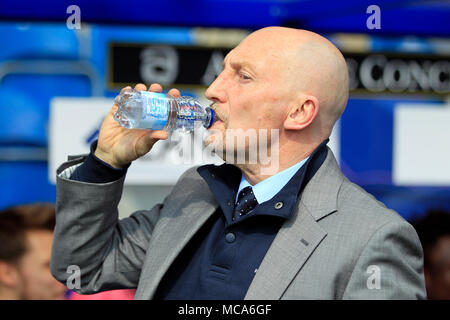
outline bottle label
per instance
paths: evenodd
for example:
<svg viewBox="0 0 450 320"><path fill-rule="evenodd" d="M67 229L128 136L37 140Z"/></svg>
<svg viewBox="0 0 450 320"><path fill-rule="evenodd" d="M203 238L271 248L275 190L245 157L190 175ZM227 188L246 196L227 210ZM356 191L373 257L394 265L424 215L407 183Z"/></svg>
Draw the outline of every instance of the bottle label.
<svg viewBox="0 0 450 320"><path fill-rule="evenodd" d="M167 122L169 113L169 100L165 94L145 91L142 91L141 94L144 100L143 104L144 108L142 115L142 118L140 122L140 127L146 128L154 130L162 130L165 126Z"/></svg>

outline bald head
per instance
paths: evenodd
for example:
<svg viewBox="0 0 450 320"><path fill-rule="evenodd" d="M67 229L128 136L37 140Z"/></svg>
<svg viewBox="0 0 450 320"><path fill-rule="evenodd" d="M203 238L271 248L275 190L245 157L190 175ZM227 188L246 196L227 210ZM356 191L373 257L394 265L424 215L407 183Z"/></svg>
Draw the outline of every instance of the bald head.
<svg viewBox="0 0 450 320"><path fill-rule="evenodd" d="M340 51L327 39L315 33L309 31L280 27L267 27L250 34L241 44L245 45L245 42L259 43L260 49L267 52L267 67L282 70L282 76L286 82L285 84L290 94L302 93L316 97L319 102L319 112L314 124L327 138L331 133L332 128L344 110L347 103L349 87L348 72L347 66L344 58Z"/></svg>
<svg viewBox="0 0 450 320"><path fill-rule="evenodd" d="M234 143L236 129L266 134L274 128L278 135L273 146L271 138L268 134L265 142L275 154L279 154L279 170L285 169L310 155L313 150L330 135L336 121L344 110L348 95L348 71L343 56L331 42L317 34L308 31L277 27L270 27L253 32L236 47L228 53L223 62L223 70L205 92L205 97L214 102L213 107L219 120L214 122L209 131L213 133L209 141L217 141L230 155L242 150L249 153L257 143L244 138L245 142L239 147ZM240 166L248 178L254 170L247 164ZM256 168L262 164L257 162Z"/></svg>

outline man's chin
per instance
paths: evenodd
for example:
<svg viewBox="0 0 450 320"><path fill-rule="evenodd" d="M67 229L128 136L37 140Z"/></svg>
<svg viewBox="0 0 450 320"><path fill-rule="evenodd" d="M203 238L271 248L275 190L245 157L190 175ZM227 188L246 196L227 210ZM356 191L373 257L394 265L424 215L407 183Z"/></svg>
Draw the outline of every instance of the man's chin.
<svg viewBox="0 0 450 320"><path fill-rule="evenodd" d="M227 159L227 152L226 147L224 144L224 136L220 133L222 132L209 132L209 135L204 139L204 143L207 149L213 154L217 156L224 161L228 163Z"/></svg>
<svg viewBox="0 0 450 320"><path fill-rule="evenodd" d="M224 126L224 122L222 120L218 119L216 120L215 120L209 129L209 130L214 129L212 130L219 128L217 127L222 127Z"/></svg>
<svg viewBox="0 0 450 320"><path fill-rule="evenodd" d="M208 129L207 132L206 136L204 140L205 145L209 147L222 145L224 140L224 135L223 130L214 127L214 125Z"/></svg>

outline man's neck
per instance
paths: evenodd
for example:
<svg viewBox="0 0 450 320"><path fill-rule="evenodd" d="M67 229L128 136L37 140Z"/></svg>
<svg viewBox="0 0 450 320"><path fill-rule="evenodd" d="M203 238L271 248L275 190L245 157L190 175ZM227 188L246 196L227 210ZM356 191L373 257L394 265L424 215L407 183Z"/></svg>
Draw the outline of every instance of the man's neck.
<svg viewBox="0 0 450 320"><path fill-rule="evenodd" d="M286 148L280 147L279 152L279 159L277 167L270 170L270 174L265 174L268 165L262 165L259 161L255 164L235 164L242 172L247 181L252 185L254 185L284 170L298 163L306 158L310 156L317 146L316 144L309 146L303 146L303 148L295 150L295 153L290 147L289 150Z"/></svg>

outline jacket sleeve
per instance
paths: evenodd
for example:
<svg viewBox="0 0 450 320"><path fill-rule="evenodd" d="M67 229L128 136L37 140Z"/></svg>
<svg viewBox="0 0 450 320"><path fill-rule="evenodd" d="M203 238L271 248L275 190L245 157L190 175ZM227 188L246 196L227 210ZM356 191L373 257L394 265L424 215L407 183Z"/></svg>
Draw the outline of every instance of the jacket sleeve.
<svg viewBox="0 0 450 320"><path fill-rule="evenodd" d="M383 225L375 232L367 243L355 265L349 281L343 295L342 299L426 299L426 295L425 282L423 272L423 252L419 239L415 230L410 224L405 221L395 220L387 223Z"/></svg>
<svg viewBox="0 0 450 320"><path fill-rule="evenodd" d="M157 222L163 205L157 205L150 210L144 210L133 213L130 217L119 220L117 207L121 197L125 177L109 183L89 183L71 180L63 177L60 173L66 169L82 162L84 158L78 158L67 162L58 169L57 185L56 220L50 267L51 272L55 278L77 293L86 294L95 293L100 291L125 288L136 288L148 245L153 229Z"/></svg>

